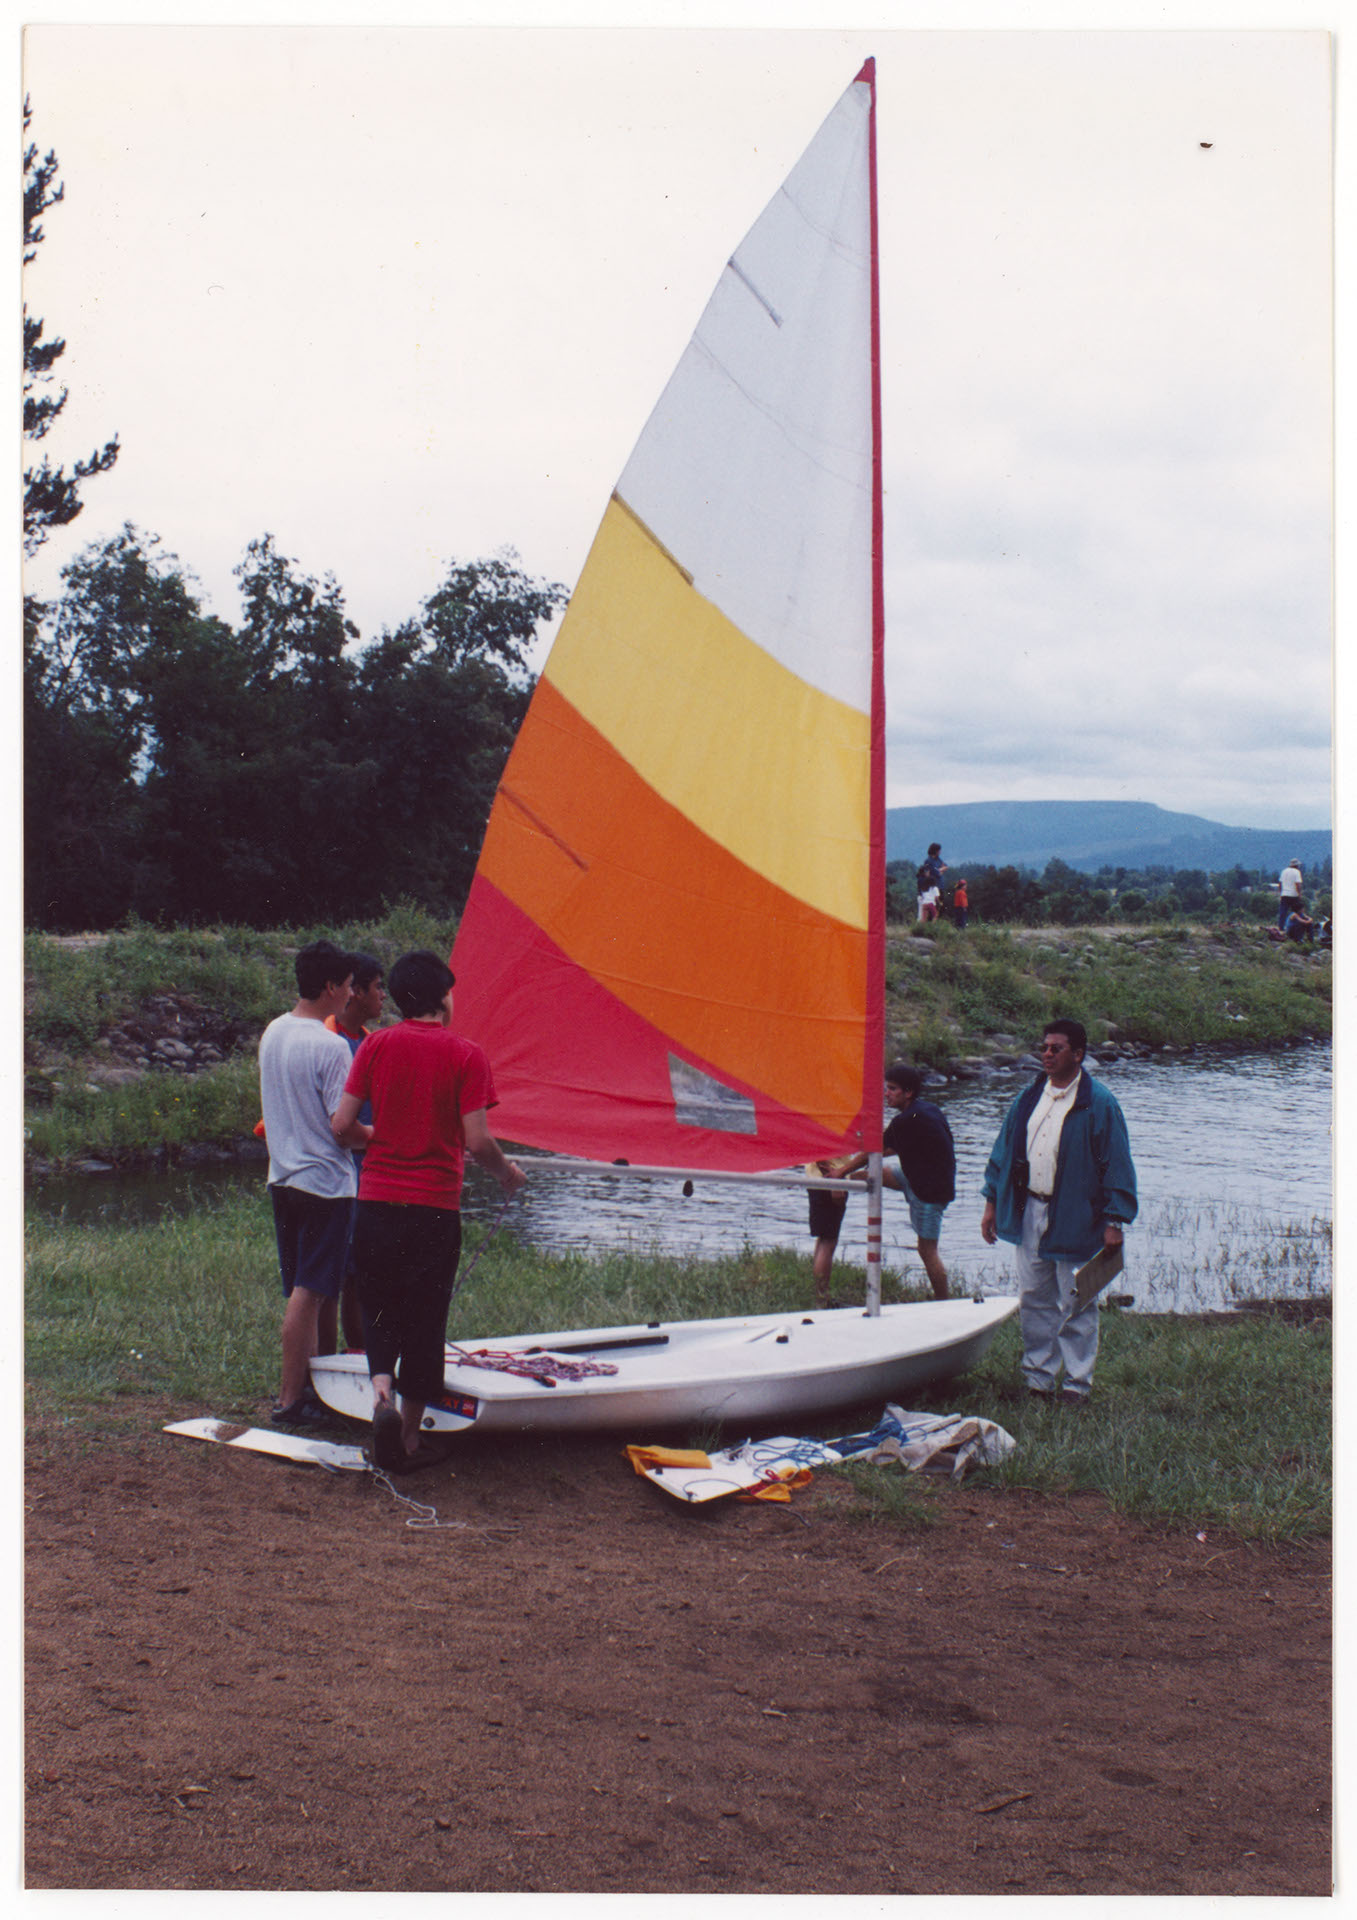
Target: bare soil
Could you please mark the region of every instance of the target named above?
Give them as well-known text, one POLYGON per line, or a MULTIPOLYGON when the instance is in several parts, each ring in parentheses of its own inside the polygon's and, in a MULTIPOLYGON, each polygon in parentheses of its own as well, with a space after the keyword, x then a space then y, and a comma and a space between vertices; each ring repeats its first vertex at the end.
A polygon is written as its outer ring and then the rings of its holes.
POLYGON ((1319 1542, 1270 1552, 1221 1535, 1161 1532, 1111 1514, 1099 1500, 996 1493, 979 1481, 925 1489, 934 1525, 911 1532, 851 1517, 851 1489, 824 1472, 791 1501, 683 1509, 632 1473, 616 1442, 478 1444, 400 1484, 437 1514, 432 1527, 372 1475, 338 1475, 159 1433, 174 1411, 146 1407, 142 1422, 97 1442, 54 1420, 30 1428, 27 1482, 27 1887, 655 1893, 1325 1895, 1331 1891, 1329 1549, 1319 1542))

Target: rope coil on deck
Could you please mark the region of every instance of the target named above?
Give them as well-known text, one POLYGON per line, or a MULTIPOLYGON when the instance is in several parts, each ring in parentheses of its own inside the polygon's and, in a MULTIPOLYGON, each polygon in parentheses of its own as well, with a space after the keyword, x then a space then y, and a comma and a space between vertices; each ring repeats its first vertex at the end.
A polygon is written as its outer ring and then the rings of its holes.
POLYGON ((458 1366, 481 1367, 533 1380, 545 1386, 554 1387, 558 1381, 572 1382, 592 1376, 614 1375, 619 1371, 616 1365, 600 1361, 567 1359, 547 1353, 531 1354, 521 1351, 472 1350, 449 1346, 448 1353, 451 1364, 458 1366))

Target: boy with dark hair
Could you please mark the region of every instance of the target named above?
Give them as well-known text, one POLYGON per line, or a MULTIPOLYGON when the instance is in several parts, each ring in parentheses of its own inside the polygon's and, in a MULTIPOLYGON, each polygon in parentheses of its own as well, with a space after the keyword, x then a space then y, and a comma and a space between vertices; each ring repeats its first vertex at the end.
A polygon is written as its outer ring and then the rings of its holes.
MULTIPOLYGON (((899 1172, 883 1169, 883 1184, 903 1192, 917 1238, 917 1248, 935 1298, 943 1301, 949 1297, 948 1273, 937 1249, 944 1212, 955 1196, 955 1148, 950 1126, 939 1106, 919 1098, 926 1081, 923 1072, 902 1061, 895 1061, 884 1075, 886 1100, 895 1112, 883 1135, 883 1155, 897 1157, 899 1172)), ((860 1153, 849 1162, 846 1170, 853 1173, 866 1164, 867 1156, 860 1153)))
POLYGON ((385 997, 384 968, 382 962, 372 955, 356 952, 350 956, 352 963, 352 990, 346 1006, 337 1014, 328 1018, 325 1025, 346 1039, 352 1052, 356 1052, 367 1032, 380 1021, 385 997))
POLYGON ((260 1092, 269 1157, 268 1181, 285 1304, 282 1332, 282 1373, 279 1399, 272 1416, 280 1424, 308 1424, 325 1416, 310 1386, 310 1359, 315 1352, 334 1348, 337 1306, 347 1255, 356 1182, 352 1157, 335 1139, 331 1121, 341 1099, 350 1058, 345 1042, 324 1023, 347 1004, 352 987, 353 957, 324 939, 300 949, 293 963, 300 996, 291 1011, 270 1022, 259 1043, 260 1092))
MULTIPOLYGON (((351 1055, 355 1055, 367 1033, 380 1022, 385 995, 383 962, 369 954, 356 952, 351 956, 353 963, 352 990, 346 1006, 338 1013, 327 1018, 325 1026, 345 1039, 351 1055)), ((339 1311, 340 1331, 349 1350, 360 1350, 364 1341, 350 1245, 350 1251, 341 1291, 339 1311)), ((361 1177, 363 1150, 357 1147, 353 1153, 356 1174, 361 1177)), ((366 1103, 359 1115, 360 1122, 370 1126, 372 1109, 366 1103)))
POLYGON ((497 1103, 489 1063, 481 1048, 451 1032, 454 974, 436 954, 423 950, 402 956, 392 968, 388 983, 402 1023, 369 1034, 356 1053, 331 1126, 339 1143, 366 1144, 354 1237, 354 1265, 374 1400, 372 1454, 374 1465, 388 1471, 405 1472, 437 1456, 419 1446, 424 1408, 442 1392, 447 1319, 461 1248, 460 1202, 465 1152, 496 1178, 507 1199, 525 1183, 521 1167, 506 1158, 487 1127, 487 1110, 497 1103), (372 1129, 363 1129, 358 1117, 364 1101, 372 1102, 372 1129))

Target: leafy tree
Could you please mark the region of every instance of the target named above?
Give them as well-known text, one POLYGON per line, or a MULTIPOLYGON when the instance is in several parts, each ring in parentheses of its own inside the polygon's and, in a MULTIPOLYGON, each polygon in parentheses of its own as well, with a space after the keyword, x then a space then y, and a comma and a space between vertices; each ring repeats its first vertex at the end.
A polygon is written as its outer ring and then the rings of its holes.
POLYGON ((63 592, 51 620, 44 619, 32 628, 29 669, 36 694, 51 711, 102 716, 128 751, 130 764, 154 760, 155 726, 151 695, 157 663, 172 655, 199 609, 192 577, 158 540, 128 523, 117 533, 87 547, 61 570, 63 592))
POLYGON ((1022 874, 1013 865, 1000 868, 985 867, 977 871, 970 887, 972 907, 978 919, 987 923, 1021 922, 1038 918, 1043 889, 1036 880, 1022 874))
POLYGON ((914 920, 917 908, 916 867, 903 862, 892 862, 886 868, 886 910, 888 922, 897 923, 914 920))
POLYGON ((155 537, 129 526, 87 548, 61 571, 64 591, 55 607, 33 607, 26 627, 24 693, 29 742, 29 920, 45 926, 108 925, 132 908, 148 919, 294 924, 370 915, 401 894, 443 910, 464 900, 495 786, 528 700, 526 653, 539 619, 564 602, 564 589, 527 578, 511 554, 455 566, 415 619, 363 648, 334 578, 310 579, 265 536, 251 543, 238 570, 244 617, 236 630, 202 610, 196 581, 155 537))
POLYGON ((525 657, 539 625, 566 603, 566 589, 525 575, 512 548, 487 559, 455 564, 415 618, 361 650, 356 660, 357 694, 350 740, 354 818, 352 845, 354 871, 365 877, 372 904, 406 894, 438 909, 460 909, 466 898, 494 792, 531 695, 525 657))
POLYGON ((1080 895, 1088 891, 1091 883, 1088 875, 1077 870, 1058 858, 1051 858, 1042 874, 1042 885, 1048 894, 1080 895))
MULTIPOLYGON (((82 481, 111 469, 119 453, 117 436, 83 460, 77 460, 69 474, 61 467, 54 467, 44 451, 40 464, 27 466, 24 475, 24 551, 30 558, 42 546, 53 529, 70 523, 83 510, 78 490, 82 481)), ((23 436, 34 443, 44 439, 65 408, 68 390, 54 385, 53 368, 65 351, 64 339, 44 340, 44 321, 31 315, 25 302, 23 310, 23 436)), ((30 267, 45 236, 40 221, 45 212, 64 198, 65 186, 57 180, 58 161, 52 150, 42 157, 35 143, 26 141, 32 112, 27 98, 23 107, 24 148, 24 215, 23 266, 30 267)))
POLYGON ((532 579, 522 571, 517 552, 507 546, 491 557, 466 563, 453 563, 443 584, 425 601, 418 624, 424 647, 451 668, 471 658, 497 661, 511 677, 521 677, 526 671, 526 652, 537 636, 537 628, 567 603, 568 593, 563 586, 532 579))
POLYGON ((42 630, 50 609, 33 599, 25 602, 21 701, 25 752, 24 771, 25 921, 64 932, 103 927, 123 919, 132 902, 136 866, 137 802, 126 735, 101 712, 71 701, 55 702, 48 697, 42 630))
POLYGON ((1211 897, 1210 884, 1204 870, 1182 869, 1175 873, 1172 884, 1172 890, 1180 907, 1191 912, 1201 912, 1208 906, 1211 897))

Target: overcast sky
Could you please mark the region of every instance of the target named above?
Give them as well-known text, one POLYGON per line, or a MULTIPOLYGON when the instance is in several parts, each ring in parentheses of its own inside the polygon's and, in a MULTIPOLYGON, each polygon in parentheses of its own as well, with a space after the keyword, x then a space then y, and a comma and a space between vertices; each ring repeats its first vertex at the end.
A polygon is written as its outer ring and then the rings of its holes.
POLYGON ((26 288, 30 308, 66 339, 67 418, 48 443, 67 462, 119 433, 118 467, 85 487, 85 514, 51 541, 28 584, 41 593, 80 546, 131 519, 179 555, 224 619, 239 617, 232 571, 250 538, 268 531, 305 572, 336 575, 364 637, 413 613, 450 561, 514 545, 529 572, 574 584, 609 493, 725 262, 868 53, 879 62, 889 804, 1029 798, 1139 799, 1241 825, 1310 827, 1329 821, 1331 404, 1330 43, 1322 33, 663 31, 38 27, 29 30, 25 73, 39 146, 56 148, 67 190, 26 288))

